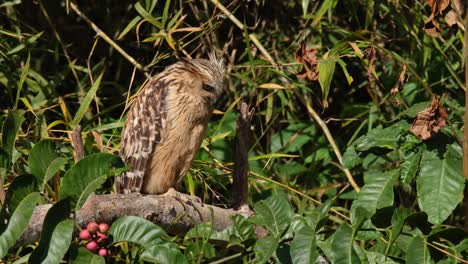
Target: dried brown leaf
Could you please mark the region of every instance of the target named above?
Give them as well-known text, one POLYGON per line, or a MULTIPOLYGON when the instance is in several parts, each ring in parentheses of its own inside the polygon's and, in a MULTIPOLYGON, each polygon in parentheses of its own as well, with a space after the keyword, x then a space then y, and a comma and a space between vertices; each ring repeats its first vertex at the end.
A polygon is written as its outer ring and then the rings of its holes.
POLYGON ((98 147, 98 148, 101 152, 104 151, 103 143, 101 134, 99 132, 92 130, 94 131, 91 131, 92 134, 95 140, 98 147))
POLYGON ((447 24, 449 27, 453 27, 453 26, 457 25, 458 19, 456 12, 454 10, 450 10, 450 11, 446 13, 445 18, 445 20, 447 24))
POLYGON ((440 34, 440 28, 439 23, 435 20, 433 16, 431 16, 429 20, 427 20, 424 26, 424 30, 429 36, 434 37, 438 37, 440 34))
POLYGON ((426 3, 431 7, 432 13, 433 15, 437 15, 441 13, 449 6, 450 2, 450 0, 426 0, 426 3))
POLYGON ((297 50, 295 54, 295 58, 297 62, 302 64, 304 66, 298 74, 297 72, 297 77, 314 81, 318 79, 318 68, 317 53, 318 53, 317 49, 312 48, 307 46, 306 43, 302 42, 301 47, 297 50))
POLYGON ((446 125, 448 114, 444 107, 440 103, 440 96, 433 97, 433 99, 429 107, 419 112, 411 127, 410 132, 412 132, 415 136, 425 140, 429 139, 435 135, 440 129, 446 125))
POLYGON ((454 10, 459 18, 463 18, 465 14, 465 9, 464 7, 465 1, 457 0, 451 0, 451 6, 453 10, 454 10))

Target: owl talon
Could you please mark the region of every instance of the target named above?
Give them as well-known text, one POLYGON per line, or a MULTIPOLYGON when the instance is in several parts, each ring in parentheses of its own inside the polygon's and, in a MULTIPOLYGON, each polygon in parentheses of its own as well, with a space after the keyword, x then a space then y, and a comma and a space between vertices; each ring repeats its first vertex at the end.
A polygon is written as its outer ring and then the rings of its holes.
POLYGON ((165 193, 161 195, 165 196, 172 197, 181 202, 182 203, 190 204, 194 206, 196 205, 194 204, 198 204, 202 206, 203 206, 203 204, 200 198, 196 196, 194 196, 176 191, 174 188, 171 188, 165 193))

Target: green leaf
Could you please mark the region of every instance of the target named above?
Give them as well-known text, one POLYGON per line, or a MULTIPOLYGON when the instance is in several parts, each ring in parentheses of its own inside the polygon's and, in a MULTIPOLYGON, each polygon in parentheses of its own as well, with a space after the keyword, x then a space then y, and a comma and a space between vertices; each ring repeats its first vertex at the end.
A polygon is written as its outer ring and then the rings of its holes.
POLYGON ((437 150, 428 150, 423 153, 421 161, 421 166, 417 181, 418 204, 423 212, 427 213, 429 222, 433 224, 442 224, 450 215, 462 198, 465 183, 465 179, 462 174, 462 163, 460 151, 455 149, 459 147, 453 144, 448 146, 443 158, 439 156, 437 150))
POLYGON ((375 147, 385 148, 390 149, 394 149, 398 147, 398 143, 399 135, 402 129, 397 125, 393 125, 384 129, 382 128, 375 128, 371 130, 368 134, 358 139, 355 143, 355 149, 359 151, 365 151, 375 147))
POLYGON ((35 192, 28 195, 21 201, 9 220, 8 225, 5 230, 0 236, 0 258, 2 258, 7 254, 9 249, 15 244, 16 240, 20 237, 27 227, 30 219, 33 213, 36 206, 42 199, 39 193, 35 192))
POLYGON ((163 11, 161 24, 164 26, 165 26, 168 16, 168 13, 171 1, 170 0, 166 0, 166 1, 163 11))
POLYGON ((355 146, 349 146, 343 155, 343 164, 344 168, 349 169, 351 169, 362 163, 362 158, 360 157, 359 156, 354 147, 355 146))
POLYGON ((134 6, 136 11, 146 20, 159 29, 161 29, 163 28, 161 23, 149 13, 141 6, 140 2, 137 2, 134 6))
POLYGON ((74 220, 70 219, 71 207, 69 199, 65 199, 54 204, 48 211, 44 220, 43 227, 39 244, 33 252, 30 258, 30 263, 49 263, 51 264, 60 263, 68 249, 71 242, 74 226, 74 220))
POLYGON ((271 236, 267 236, 267 237, 257 240, 255 245, 254 248, 256 259, 255 263, 259 263, 262 264, 267 262, 272 256, 275 252, 277 248, 279 245, 279 238, 278 238, 271 236))
POLYGON ((406 256, 406 263, 419 263, 423 264, 430 263, 430 259, 431 259, 428 249, 422 237, 417 236, 413 238, 408 246, 408 248, 406 256))
POLYGON ((399 263, 392 260, 392 259, 383 254, 376 252, 370 251, 366 251, 367 259, 369 264, 397 264, 399 263))
POLYGON ((158 226, 140 217, 132 216, 125 216, 121 217, 113 223, 109 231, 113 238, 114 243, 124 241, 126 241, 143 246, 143 247, 148 248, 158 244, 162 240, 159 238, 168 238, 168 237, 164 230, 158 226))
POLYGON ((231 235, 236 238, 240 241, 245 241, 252 238, 256 238, 256 237, 253 225, 248 220, 248 218, 240 214, 238 214, 231 217, 234 223, 233 226, 233 230, 231 235))
POLYGON ((355 237, 355 236, 363 224, 365 220, 369 218, 370 214, 371 213, 367 210, 368 209, 361 206, 357 205, 355 207, 354 205, 352 209, 353 213, 351 215, 352 228, 353 232, 353 237, 355 237))
POLYGON ((21 74, 20 79, 18 83, 17 92, 16 96, 14 109, 18 109, 18 103, 21 96, 21 92, 23 88, 24 81, 25 81, 29 71, 30 65, 30 53, 28 53, 28 56, 26 61, 23 67, 21 74))
POLYGON ((183 264, 188 262, 184 255, 180 251, 174 243, 167 242, 162 244, 152 246, 148 248, 143 252, 141 256, 141 260, 154 263, 179 263, 183 264))
POLYGON ((393 215, 391 220, 392 226, 390 239, 388 245, 386 249, 385 256, 388 253, 391 247, 401 232, 405 223, 406 217, 407 217, 411 214, 411 210, 407 208, 396 208, 393 215))
POLYGON ((38 183, 42 183, 47 169, 50 164, 58 155, 55 149, 55 145, 54 141, 50 140, 42 140, 33 147, 28 157, 28 162, 31 173, 36 177, 38 183))
POLYGON ((75 209, 78 210, 84 203, 89 195, 101 185, 109 176, 118 174, 123 170, 118 170, 125 166, 119 156, 107 153, 96 153, 82 159, 66 172, 63 178, 59 191, 61 199, 68 197, 72 198, 72 203, 76 203, 75 209))
POLYGON ((318 68, 319 74, 318 79, 322 90, 322 94, 323 98, 322 100, 326 102, 328 97, 329 92, 331 83, 335 69, 335 63, 336 65, 335 59, 334 57, 330 57, 324 60, 320 60, 318 63, 318 68))
POLYGON ((77 125, 79 124, 81 120, 89 109, 89 105, 90 105, 100 85, 103 76, 102 72, 95 81, 94 83, 83 99, 76 113, 74 118, 71 123, 73 125, 77 125))
POLYGON ((309 5, 309 0, 302 0, 302 4, 303 16, 306 16, 307 14, 308 9, 309 5))
POLYGON ((401 112, 397 117, 398 118, 400 118, 402 116, 406 116, 411 118, 415 118, 419 112, 430 106, 431 102, 431 101, 425 101, 427 102, 422 102, 415 104, 409 108, 401 112))
POLYGON ((214 230, 212 224, 199 224, 194 227, 185 235, 184 239, 202 238, 205 240, 210 240, 229 241, 232 229, 229 228, 229 227, 221 231, 214 230))
POLYGON ((40 191, 44 191, 44 186, 66 162, 68 158, 59 157, 55 149, 55 143, 51 140, 42 140, 32 148, 28 158, 28 162, 31 172, 35 177, 40 186, 40 191))
POLYGON ((15 211, 17 207, 25 197, 32 193, 37 191, 35 178, 31 174, 21 175, 16 177, 10 185, 8 189, 2 209, 2 216, 6 216, 7 210, 11 215, 15 211))
POLYGON ((15 148, 15 142, 20 129, 21 129, 21 125, 24 119, 23 115, 25 110, 18 110, 14 111, 9 109, 7 116, 3 124, 2 133, 2 138, 1 145, 2 149, 6 152, 11 160, 12 158, 13 152, 15 148))
POLYGON ((314 229, 308 226, 305 226, 298 231, 295 235, 290 249, 291 257, 293 263, 315 263, 318 256, 315 233, 314 229))
POLYGON ((71 258, 71 263, 74 264, 104 264, 106 263, 104 258, 96 254, 89 251, 83 247, 80 247, 74 254, 71 258))
POLYGON ((354 240, 352 236, 353 230, 346 224, 342 224, 335 233, 331 245, 331 253, 332 263, 337 264, 352 264, 356 263, 357 264, 361 262, 353 246, 353 242, 354 240))
POLYGON ((393 187, 395 184, 399 174, 399 170, 395 170, 391 171, 384 172, 380 171, 373 171, 365 173, 365 184, 360 192, 359 192, 357 200, 353 203, 353 207, 361 206, 366 209, 369 213, 374 214, 376 210, 385 207, 393 205, 394 200, 394 196, 393 187))
POLYGON ((421 159, 422 152, 422 148, 420 148, 415 151, 408 151, 410 152, 404 154, 403 160, 404 160, 400 167, 401 171, 400 178, 403 183, 407 183, 407 184, 411 183, 417 172, 419 167, 419 163, 421 159))
POLYGON ((273 195, 262 201, 256 203, 254 207, 256 215, 250 219, 255 223, 256 219, 260 220, 261 224, 262 225, 271 232, 274 237, 279 237, 283 231, 287 229, 290 223, 292 218, 292 214, 290 205, 287 199, 283 193, 278 195, 273 195))
POLYGON ((351 85, 354 80, 352 76, 349 73, 346 67, 346 63, 341 59, 338 59, 338 63, 342 69, 348 83, 348 85, 351 85))
POLYGON ((117 39, 117 40, 121 40, 138 22, 142 19, 140 16, 137 16, 133 19, 132 19, 125 28, 119 35, 117 39))

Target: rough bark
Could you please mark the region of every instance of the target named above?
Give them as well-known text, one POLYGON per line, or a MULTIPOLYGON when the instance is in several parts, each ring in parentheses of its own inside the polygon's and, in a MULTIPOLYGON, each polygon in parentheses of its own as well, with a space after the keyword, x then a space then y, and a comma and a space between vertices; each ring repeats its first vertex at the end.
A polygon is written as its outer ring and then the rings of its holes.
MULTIPOLYGON (((167 232, 173 234, 184 234, 197 224, 212 222, 215 230, 221 230, 232 224, 231 216, 240 213, 231 209, 226 209, 210 205, 194 203, 189 204, 181 201, 173 197, 157 195, 142 195, 134 193, 132 194, 118 194, 96 195, 90 196, 85 204, 76 214, 76 220, 77 224, 84 228, 89 221, 105 222, 110 224, 121 216, 132 215, 142 217, 160 226, 167 232)), ((39 241, 42 230, 42 225, 47 211, 51 208, 51 204, 37 206, 31 219, 28 228, 17 242, 17 245, 26 245, 39 241)))
POLYGON ((233 184, 233 197, 232 202, 234 209, 242 211, 249 211, 248 200, 248 177, 249 171, 248 154, 250 143, 250 126, 253 114, 253 108, 250 112, 246 103, 242 102, 240 106, 240 114, 237 115, 236 128, 236 135, 235 154, 233 184))

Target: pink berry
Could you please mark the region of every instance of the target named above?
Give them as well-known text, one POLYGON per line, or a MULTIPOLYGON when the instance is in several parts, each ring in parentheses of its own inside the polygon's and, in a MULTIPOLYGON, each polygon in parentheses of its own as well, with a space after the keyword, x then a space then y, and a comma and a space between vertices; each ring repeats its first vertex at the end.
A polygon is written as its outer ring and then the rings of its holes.
POLYGON ((87 225, 87 230, 91 233, 93 234, 94 233, 98 230, 98 224, 96 222, 92 221, 93 222, 89 222, 87 225))
POLYGON ((80 232, 79 237, 83 240, 87 240, 91 239, 91 235, 89 231, 86 229, 82 229, 80 232))
POLYGON ((106 240, 107 238, 108 237, 104 234, 99 232, 97 232, 97 242, 100 243, 106 240))
POLYGON ((103 256, 103 257, 107 255, 107 250, 105 248, 101 248, 98 252, 99 256, 103 256))
POLYGON ((105 223, 100 223, 98 227, 100 232, 105 234, 106 233, 107 233, 109 229, 109 225, 105 223))
POLYGON ((90 241, 92 242, 89 242, 86 246, 87 249, 91 251, 94 251, 98 249, 98 244, 94 241, 90 241))

